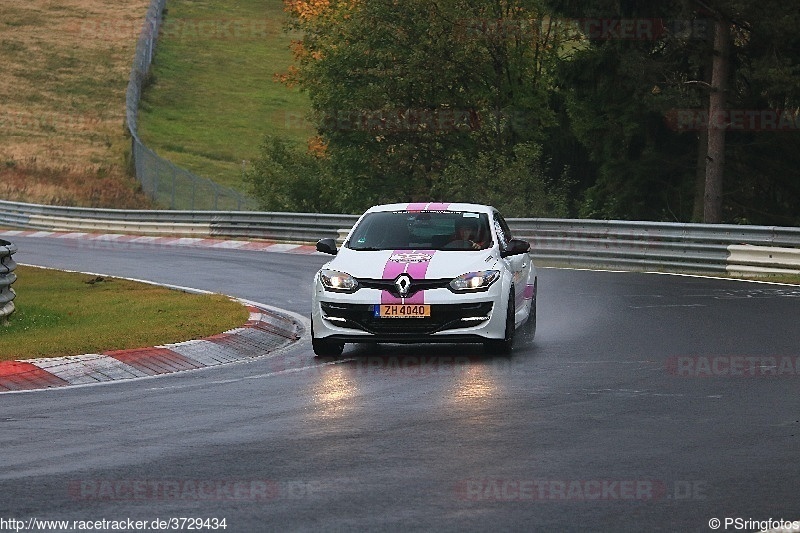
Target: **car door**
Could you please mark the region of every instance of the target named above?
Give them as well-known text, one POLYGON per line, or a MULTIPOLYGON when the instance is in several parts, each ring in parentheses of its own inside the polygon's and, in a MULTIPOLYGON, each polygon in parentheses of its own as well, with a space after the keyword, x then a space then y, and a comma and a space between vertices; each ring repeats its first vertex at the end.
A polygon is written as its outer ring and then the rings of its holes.
MULTIPOLYGON (((518 322, 525 317, 526 309, 525 311, 526 299, 525 297, 531 268, 531 262, 529 254, 525 253, 507 257, 503 259, 512 275, 513 282, 515 290, 515 312, 517 316, 516 321, 518 322)), ((505 250, 513 237, 508 224, 498 212, 493 213, 495 229, 499 242, 500 250, 505 250)))

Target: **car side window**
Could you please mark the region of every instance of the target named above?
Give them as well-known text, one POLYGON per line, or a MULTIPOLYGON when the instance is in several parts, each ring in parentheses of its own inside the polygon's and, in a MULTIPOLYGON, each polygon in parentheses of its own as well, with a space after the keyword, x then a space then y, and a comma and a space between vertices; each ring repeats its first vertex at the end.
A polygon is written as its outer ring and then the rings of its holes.
POLYGON ((498 237, 499 241, 500 248, 504 250, 507 249, 509 243, 512 237, 510 230, 508 226, 505 221, 500 214, 495 212, 493 219, 496 233, 498 237))

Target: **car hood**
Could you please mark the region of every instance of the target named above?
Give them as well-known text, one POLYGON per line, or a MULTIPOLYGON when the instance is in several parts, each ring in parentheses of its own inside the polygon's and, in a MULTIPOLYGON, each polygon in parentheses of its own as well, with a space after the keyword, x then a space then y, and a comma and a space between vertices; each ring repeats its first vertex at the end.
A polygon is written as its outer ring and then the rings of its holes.
POLYGON ((465 273, 492 269, 498 260, 493 250, 468 251, 417 250, 413 251, 405 250, 357 251, 341 247, 336 257, 325 267, 347 273, 357 278, 368 279, 393 279, 402 272, 407 272, 413 279, 424 279, 453 278, 465 273))

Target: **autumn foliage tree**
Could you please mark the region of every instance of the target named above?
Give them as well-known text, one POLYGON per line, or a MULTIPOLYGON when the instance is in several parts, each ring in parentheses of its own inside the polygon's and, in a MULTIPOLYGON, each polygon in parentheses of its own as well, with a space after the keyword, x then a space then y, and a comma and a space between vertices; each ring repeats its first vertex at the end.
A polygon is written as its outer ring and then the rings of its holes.
POLYGON ((536 0, 509 0, 491 2, 408 0, 293 0, 286 2, 293 28, 304 36, 293 45, 296 63, 280 80, 308 92, 312 104, 311 119, 316 126, 327 166, 324 179, 336 193, 337 208, 354 212, 374 203, 437 198, 492 202, 499 207, 509 207, 515 215, 566 215, 561 168, 552 174, 540 146, 547 129, 556 123, 550 104, 552 71, 565 38, 550 24, 536 0), (521 189, 511 185, 521 179, 529 185, 521 189), (519 198, 528 189, 531 198, 519 198))
POLYGON ((590 218, 754 223, 800 225, 800 69, 800 12, 792 2, 772 0, 668 0, 656 3, 626 0, 286 0, 292 28, 303 36, 293 44, 295 64, 278 79, 309 94, 316 135, 300 150, 276 139, 265 141, 262 159, 248 176, 266 209, 312 208, 334 212, 356 212, 378 202, 435 199, 489 202, 515 216, 578 216, 590 218), (733 115, 754 112, 757 123, 736 126, 733 115), (633 35, 619 28, 635 28, 633 35))

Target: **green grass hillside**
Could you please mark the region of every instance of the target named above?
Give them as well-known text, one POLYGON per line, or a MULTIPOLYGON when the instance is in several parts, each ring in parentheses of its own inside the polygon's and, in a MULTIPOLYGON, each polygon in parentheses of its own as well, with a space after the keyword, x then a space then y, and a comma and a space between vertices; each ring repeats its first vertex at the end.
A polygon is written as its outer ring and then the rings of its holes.
POLYGON ((289 47, 292 37, 284 32, 285 17, 283 0, 251 0, 208 2, 169 0, 153 68, 152 80, 145 91, 140 111, 139 126, 141 136, 145 143, 163 157, 219 184, 245 190, 241 181, 243 162, 256 158, 264 133, 274 133, 303 144, 313 132, 301 120, 309 106, 307 98, 296 90, 290 90, 274 80, 274 75, 287 69, 293 59, 289 47))

